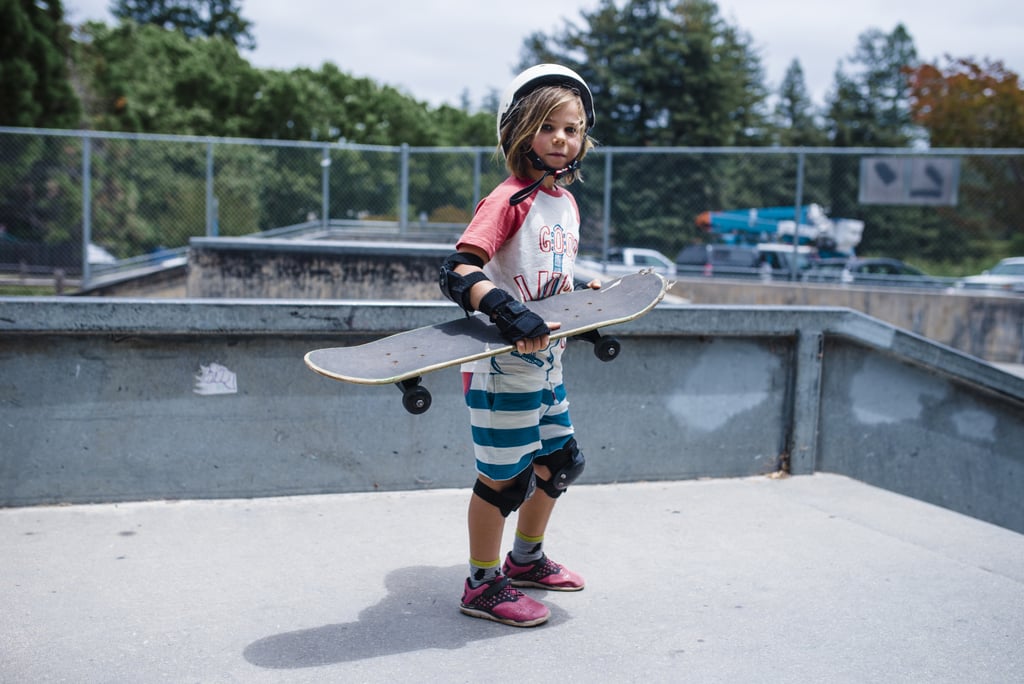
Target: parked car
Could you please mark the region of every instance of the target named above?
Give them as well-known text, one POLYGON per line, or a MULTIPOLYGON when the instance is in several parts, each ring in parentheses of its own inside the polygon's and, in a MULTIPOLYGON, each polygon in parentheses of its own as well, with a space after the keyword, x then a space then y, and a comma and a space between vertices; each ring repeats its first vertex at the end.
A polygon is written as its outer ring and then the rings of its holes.
POLYGON ((712 276, 710 275, 751 277, 757 275, 758 253, 755 245, 699 244, 686 246, 677 255, 675 261, 679 274, 712 276))
POLYGON ((813 266, 817 258, 815 249, 807 245, 800 245, 794 250, 793 244, 777 243, 763 243, 757 245, 758 258, 757 265, 758 272, 762 277, 787 278, 792 274, 795 253, 796 270, 799 278, 813 266))
POLYGON ((90 243, 87 247, 87 252, 88 260, 91 265, 112 265, 117 263, 117 259, 106 249, 98 245, 90 243))
POLYGON ((805 275, 803 279, 810 282, 855 283, 871 286, 906 287, 928 287, 939 288, 948 287, 949 280, 928 275, 919 269, 898 259, 882 257, 869 258, 849 257, 819 259, 805 275))
MULTIPOLYGON (((794 252, 793 245, 781 243, 763 243, 755 245, 739 245, 723 244, 691 245, 681 250, 676 259, 677 269, 680 274, 741 278, 784 279, 790 276, 794 252)), ((802 245, 797 248, 797 272, 803 272, 810 267, 815 255, 814 249, 809 246, 802 245)))
POLYGON ((626 275, 649 269, 668 277, 674 277, 676 273, 676 266, 674 262, 662 253, 652 249, 625 247, 610 249, 606 258, 582 256, 575 261, 577 267, 608 275, 626 275))
POLYGON ((1024 257, 1010 257, 1002 260, 995 266, 979 275, 970 276, 957 281, 955 287, 962 290, 989 290, 997 292, 1024 293, 1024 257))

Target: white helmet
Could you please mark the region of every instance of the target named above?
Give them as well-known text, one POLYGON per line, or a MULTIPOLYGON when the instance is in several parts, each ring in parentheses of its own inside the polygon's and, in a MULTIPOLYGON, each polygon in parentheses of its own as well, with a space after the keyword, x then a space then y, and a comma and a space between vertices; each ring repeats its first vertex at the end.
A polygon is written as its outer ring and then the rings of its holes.
POLYGON ((497 131, 499 142, 501 138, 501 129, 511 116, 515 106, 521 99, 540 87, 555 85, 564 86, 578 91, 582 101, 588 131, 594 126, 595 117, 592 93, 584 80, 573 70, 557 64, 540 64, 529 68, 519 74, 509 85, 504 92, 500 101, 497 116, 497 131))

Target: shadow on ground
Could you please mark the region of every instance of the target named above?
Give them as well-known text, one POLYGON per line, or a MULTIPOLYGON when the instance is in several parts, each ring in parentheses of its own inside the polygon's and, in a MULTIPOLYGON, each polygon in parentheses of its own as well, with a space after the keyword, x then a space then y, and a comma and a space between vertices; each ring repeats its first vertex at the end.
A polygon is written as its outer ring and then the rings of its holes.
MULTIPOLYGON (((268 669, 296 669, 322 666, 428 649, 458 649, 473 641, 511 636, 523 631, 500 624, 466 617, 458 611, 458 588, 464 580, 465 565, 447 567, 409 567, 390 572, 384 582, 389 594, 378 603, 362 611, 355 622, 335 624, 272 635, 253 642, 244 651, 244 657, 251 664, 268 669)), ((566 610, 549 604, 552 619, 538 629, 546 629, 570 619, 566 610)))

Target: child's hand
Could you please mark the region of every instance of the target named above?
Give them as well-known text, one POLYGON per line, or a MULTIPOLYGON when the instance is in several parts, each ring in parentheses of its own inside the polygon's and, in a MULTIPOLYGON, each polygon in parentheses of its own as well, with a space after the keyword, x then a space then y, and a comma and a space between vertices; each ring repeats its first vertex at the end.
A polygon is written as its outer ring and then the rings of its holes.
MULTIPOLYGON (((546 349, 550 342, 550 334, 545 334, 539 337, 521 339, 515 342, 517 351, 522 354, 529 354, 546 349)), ((561 328, 561 322, 546 322, 547 328, 551 333, 561 328)))

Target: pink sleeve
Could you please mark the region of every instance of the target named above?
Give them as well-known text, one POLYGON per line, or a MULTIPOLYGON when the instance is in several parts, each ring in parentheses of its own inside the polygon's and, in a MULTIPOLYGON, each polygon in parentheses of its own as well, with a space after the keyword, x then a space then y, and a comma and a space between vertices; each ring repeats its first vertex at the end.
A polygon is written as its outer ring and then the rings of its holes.
POLYGON ((514 235, 523 223, 532 203, 529 199, 515 206, 510 206, 508 201, 511 191, 504 191, 504 184, 479 203, 471 221, 457 243, 457 250, 467 244, 484 250, 490 259, 510 236, 514 235))

